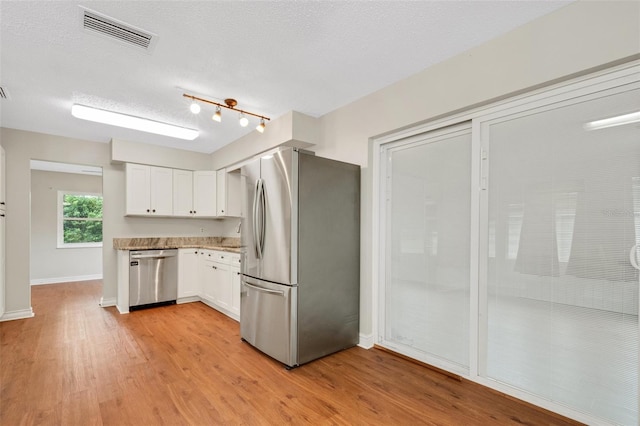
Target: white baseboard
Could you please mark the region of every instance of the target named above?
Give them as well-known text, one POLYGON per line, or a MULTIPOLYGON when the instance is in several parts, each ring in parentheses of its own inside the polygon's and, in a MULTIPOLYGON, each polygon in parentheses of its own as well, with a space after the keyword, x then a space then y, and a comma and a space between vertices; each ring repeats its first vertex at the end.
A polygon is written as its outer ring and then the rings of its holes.
POLYGON ((198 296, 187 296, 189 297, 185 297, 179 298, 177 299, 176 304, 180 304, 196 302, 203 300, 198 296))
POLYGON ((5 312, 0 318, 0 322, 14 320, 25 319, 34 317, 33 308, 28 309, 5 312))
POLYGON ((105 307, 116 306, 116 303, 117 301, 115 297, 110 298, 106 298, 102 297, 99 303, 100 308, 101 307, 105 307))
POLYGON ((60 277, 37 279, 30 279, 30 285, 40 285, 62 283, 67 282, 90 281, 95 280, 99 280, 103 279, 103 274, 93 274, 95 275, 74 276, 64 277, 60 277))
POLYGON ((373 334, 369 334, 367 335, 360 333, 358 346, 359 346, 365 349, 370 349, 373 347, 375 342, 373 334))
POLYGON ((129 309, 128 307, 124 308, 121 308, 121 306, 117 305, 117 302, 116 305, 115 305, 120 314, 126 314, 130 313, 129 309))

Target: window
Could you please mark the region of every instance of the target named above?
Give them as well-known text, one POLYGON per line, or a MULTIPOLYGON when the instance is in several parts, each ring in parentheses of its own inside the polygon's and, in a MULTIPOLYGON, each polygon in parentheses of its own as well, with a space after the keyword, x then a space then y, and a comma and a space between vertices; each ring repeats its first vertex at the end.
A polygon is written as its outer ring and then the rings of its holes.
POLYGON ((58 191, 58 248, 89 247, 102 247, 102 220, 103 200, 101 194, 80 193, 67 191, 58 191))

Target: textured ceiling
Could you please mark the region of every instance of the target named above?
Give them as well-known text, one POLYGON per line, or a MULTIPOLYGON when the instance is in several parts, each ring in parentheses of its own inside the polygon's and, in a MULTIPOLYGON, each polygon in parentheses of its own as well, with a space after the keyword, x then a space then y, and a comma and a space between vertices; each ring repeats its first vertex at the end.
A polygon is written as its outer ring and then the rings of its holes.
POLYGON ((239 108, 276 118, 291 110, 319 116, 460 53, 565 5, 568 1, 94 1, 2 1, 0 5, 0 84, 11 97, 0 101, 0 124, 5 127, 102 142, 115 138, 210 153, 253 130, 257 121, 244 128, 239 127, 236 113, 223 110, 223 123, 213 123, 210 118, 213 109, 203 106, 203 112, 197 117, 188 111, 188 101, 181 95, 186 92, 220 102, 227 97, 237 98, 239 108), (79 120, 71 116, 70 109, 74 102, 198 129, 202 133, 195 141, 186 141, 79 120), (157 35, 157 43, 150 53, 82 30, 80 5, 157 35))

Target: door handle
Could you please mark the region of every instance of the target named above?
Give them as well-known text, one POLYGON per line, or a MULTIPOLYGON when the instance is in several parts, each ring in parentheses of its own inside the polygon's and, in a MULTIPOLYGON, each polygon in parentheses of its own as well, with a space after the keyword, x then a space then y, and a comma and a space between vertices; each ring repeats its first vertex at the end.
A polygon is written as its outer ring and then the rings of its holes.
POLYGON ((246 282, 243 283, 243 284, 257 291, 263 292, 265 293, 276 294, 284 296, 284 291, 273 290, 260 287, 252 285, 246 282))
POLYGON ((256 180, 254 195, 253 204, 253 212, 252 216, 253 222, 253 231, 252 229, 253 236, 253 247, 257 258, 259 259, 260 255, 258 245, 258 234, 257 230, 258 224, 257 214, 258 207, 259 185, 260 179, 256 180))
POLYGON ((629 258, 630 262, 634 268, 640 270, 640 267, 638 263, 637 256, 637 249, 638 245, 636 243, 631 249, 629 254, 629 258))
POLYGON ((266 198, 264 186, 264 181, 260 178, 259 185, 259 201, 260 215, 259 219, 260 223, 259 234, 259 250, 260 254, 259 256, 260 260, 263 257, 265 240, 266 224, 266 198))

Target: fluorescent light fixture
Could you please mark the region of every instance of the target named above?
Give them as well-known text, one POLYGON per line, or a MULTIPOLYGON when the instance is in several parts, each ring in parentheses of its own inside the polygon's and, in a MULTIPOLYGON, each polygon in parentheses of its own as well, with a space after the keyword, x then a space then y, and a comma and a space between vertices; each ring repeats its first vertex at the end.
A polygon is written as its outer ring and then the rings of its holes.
POLYGON ((187 140, 193 140, 198 137, 199 131, 152 120, 85 106, 84 105, 74 104, 71 111, 74 117, 90 121, 131 129, 172 137, 187 140))
POLYGON ((606 128, 638 122, 640 122, 640 111, 633 113, 617 116, 605 119, 598 120, 587 123, 584 126, 585 130, 594 130, 606 128))

